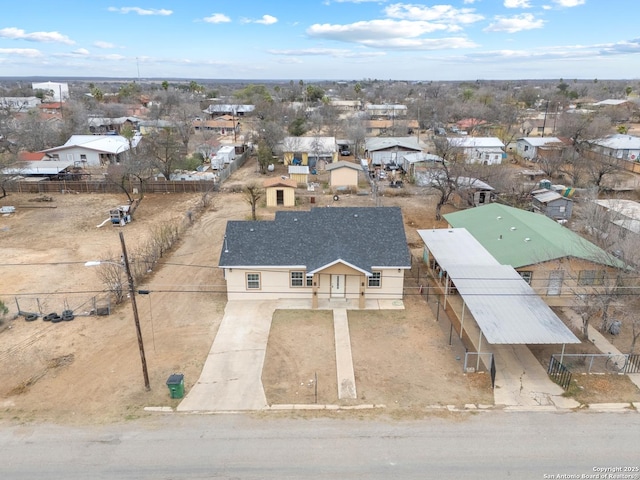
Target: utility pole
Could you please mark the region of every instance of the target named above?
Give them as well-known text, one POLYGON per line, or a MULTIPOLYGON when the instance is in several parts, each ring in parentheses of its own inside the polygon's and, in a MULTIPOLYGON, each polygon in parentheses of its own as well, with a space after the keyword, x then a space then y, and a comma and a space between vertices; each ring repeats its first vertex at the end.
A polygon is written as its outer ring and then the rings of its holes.
POLYGON ((124 238, 123 233, 119 231, 120 242, 121 242, 124 265, 128 281, 130 299, 132 307, 137 336, 137 338, 140 354, 142 366, 145 388, 148 392, 150 389, 150 385, 145 354, 138 313, 135 294, 134 282, 130 267, 129 261, 124 238))

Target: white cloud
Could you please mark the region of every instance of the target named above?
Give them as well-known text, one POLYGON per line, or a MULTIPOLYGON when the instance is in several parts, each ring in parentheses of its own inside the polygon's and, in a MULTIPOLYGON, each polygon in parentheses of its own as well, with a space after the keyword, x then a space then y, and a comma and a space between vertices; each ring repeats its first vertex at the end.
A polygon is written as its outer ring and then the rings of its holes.
POLYGON ((373 57, 378 57, 386 55, 384 52, 355 52, 351 50, 339 49, 317 48, 307 48, 309 49, 291 50, 268 50, 269 54, 281 56, 329 56, 339 58, 350 58, 373 57))
POLYGON ((109 42, 103 41, 97 41, 92 44, 97 48, 106 49, 116 48, 116 45, 109 42))
POLYGON ((463 4, 471 4, 475 3, 476 0, 463 0, 463 4))
POLYGON ((256 20, 255 23, 261 24, 268 25, 274 24, 278 22, 278 20, 276 17, 269 15, 263 15, 263 16, 260 20, 256 20))
POLYGON ((416 21, 443 22, 449 22, 455 24, 469 24, 477 22, 484 19, 482 15, 475 13, 475 10, 470 8, 457 9, 449 5, 436 5, 432 7, 412 4, 394 4, 383 9, 388 17, 399 19, 404 19, 416 21))
POLYGON ((80 49, 77 49, 72 52, 71 53, 75 55, 89 55, 90 53, 87 49, 83 48, 78 48, 80 49))
POLYGON ((531 8, 531 5, 529 0, 504 0, 504 7, 507 8, 531 8))
POLYGON ((496 21, 490 24, 484 31, 495 32, 503 32, 514 33, 525 30, 529 30, 541 28, 544 26, 544 20, 535 18, 534 15, 527 13, 510 17, 500 16, 495 17, 496 21))
POLYGON ((37 58, 42 56, 42 54, 39 50, 35 49, 4 48, 0 48, 0 55, 15 55, 21 57, 37 58))
POLYGON ((137 13, 138 15, 147 16, 159 15, 160 16, 168 16, 173 14, 173 10, 161 9, 145 9, 138 7, 123 7, 119 8, 115 7, 109 7, 107 11, 115 12, 123 14, 133 13, 137 13))
POLYGON ((27 33, 22 29, 12 27, 0 29, 0 38, 19 39, 29 41, 45 43, 61 43, 69 45, 73 45, 75 42, 68 38, 68 37, 57 32, 37 32, 27 33))
POLYGON ((231 20, 227 15, 220 13, 215 13, 210 16, 203 19, 205 22, 210 23, 216 24, 221 23, 226 23, 231 22, 231 20))
POLYGON ((553 0, 553 2, 562 7, 568 7, 566 8, 574 7, 582 5, 586 3, 586 0, 553 0))

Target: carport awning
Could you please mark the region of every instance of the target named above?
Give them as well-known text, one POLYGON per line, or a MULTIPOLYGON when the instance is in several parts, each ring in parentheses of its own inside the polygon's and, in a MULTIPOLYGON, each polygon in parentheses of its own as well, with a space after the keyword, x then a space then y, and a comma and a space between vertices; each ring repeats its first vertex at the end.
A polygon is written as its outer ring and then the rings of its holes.
POLYGON ((533 290, 512 267, 503 265, 449 265, 446 272, 460 294, 468 310, 476 321, 487 341, 492 344, 557 344, 580 343, 580 341, 551 309, 533 290))

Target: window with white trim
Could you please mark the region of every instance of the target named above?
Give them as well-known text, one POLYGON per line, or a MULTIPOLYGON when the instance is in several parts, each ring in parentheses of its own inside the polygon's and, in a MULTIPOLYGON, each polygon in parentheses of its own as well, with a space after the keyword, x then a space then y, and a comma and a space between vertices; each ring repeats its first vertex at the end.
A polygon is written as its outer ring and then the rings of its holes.
POLYGON ((290 273, 290 286, 293 287, 303 287, 305 283, 304 280, 305 275, 303 271, 293 271, 291 272, 290 273))
POLYGON ((306 279, 306 286, 308 287, 312 287, 313 285, 313 276, 307 276, 306 279))
POLYGON ((578 275, 578 285, 582 286, 593 285, 603 285, 605 278, 606 274, 605 270, 581 270, 578 275))
POLYGON ((247 289, 259 289, 261 288, 260 273, 247 273, 246 276, 247 285, 247 289))
POLYGON ((372 275, 368 277, 368 287, 371 288, 381 287, 381 272, 377 271, 379 272, 372 272, 372 275))
POLYGON ((521 271, 519 273, 523 279, 527 284, 531 285, 532 278, 533 272, 531 271, 521 271))

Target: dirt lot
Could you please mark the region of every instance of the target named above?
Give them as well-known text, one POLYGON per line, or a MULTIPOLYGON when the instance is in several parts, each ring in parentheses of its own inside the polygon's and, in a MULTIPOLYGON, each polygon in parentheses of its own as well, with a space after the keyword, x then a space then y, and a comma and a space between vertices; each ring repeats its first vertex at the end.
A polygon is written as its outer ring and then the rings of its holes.
MULTIPOLYGON (((79 316, 73 321, 54 324, 40 320, 27 323, 22 317, 4 322, 0 336, 0 420, 102 423, 144 416, 143 405, 177 405, 178 400, 170 400, 165 382, 170 373, 184 372, 187 391, 197 379, 220 322, 225 307, 225 283, 216 264, 227 219, 249 219, 250 210, 241 193, 234 193, 244 182, 263 179, 250 161, 225 184, 223 191, 215 194, 212 204, 200 211, 201 195, 160 195, 144 197, 133 223, 122 228, 109 226, 96 228, 106 217, 109 209, 125 201, 121 195, 53 195, 53 202, 31 202, 36 195, 10 195, 0 205, 16 205, 16 214, 0 218, 1 263, 0 298, 16 313, 15 297, 23 310, 46 313, 71 308, 77 313, 88 312, 104 287, 94 269, 84 267, 85 261, 116 257, 120 254, 119 231, 124 233, 130 254, 147 239, 155 227, 165 222, 176 222, 187 228, 180 241, 138 288, 152 292, 137 299, 152 389, 145 392, 130 303, 116 307, 109 316, 79 316), (195 212, 192 224, 187 220, 188 211, 195 212)), ((449 329, 446 321, 438 321, 419 295, 410 295, 405 299, 406 311, 349 312, 358 402, 381 404, 411 414, 420 413, 425 406, 436 404, 493 403, 486 374, 463 375, 460 356, 464 350, 454 341, 448 345, 449 329)), ((263 376, 269 403, 311 403, 316 401, 316 373, 318 403, 336 403, 335 362, 332 346, 332 330, 327 312, 276 312, 263 376)), ((428 196, 383 196, 383 206, 402 205, 409 244, 414 249, 421 244, 415 229, 435 227, 433 203, 428 196)), ((340 195, 339 205, 373 206, 376 202, 368 195, 340 195)), ((322 178, 314 195, 317 206, 335 203, 322 178)), ((274 211, 261 207, 258 212, 262 219, 273 218, 274 211)), ((308 199, 301 199, 299 208, 309 208, 308 199)), ((272 175, 283 174, 278 168, 272 175)))

